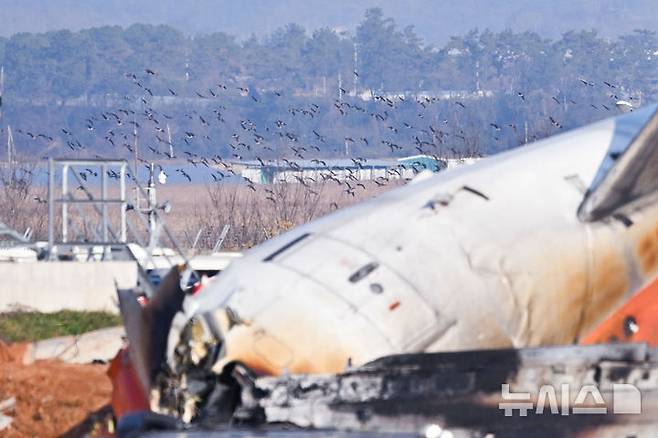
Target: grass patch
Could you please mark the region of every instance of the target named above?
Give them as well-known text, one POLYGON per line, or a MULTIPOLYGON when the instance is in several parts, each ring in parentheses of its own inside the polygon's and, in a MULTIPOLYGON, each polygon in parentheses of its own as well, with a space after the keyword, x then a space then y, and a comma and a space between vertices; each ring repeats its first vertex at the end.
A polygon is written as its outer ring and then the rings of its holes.
POLYGON ((52 313, 47 313, 20 311, 0 313, 0 340, 12 342, 32 341, 67 335, 75 335, 102 328, 121 325, 121 316, 103 312, 85 312, 65 310, 52 313))

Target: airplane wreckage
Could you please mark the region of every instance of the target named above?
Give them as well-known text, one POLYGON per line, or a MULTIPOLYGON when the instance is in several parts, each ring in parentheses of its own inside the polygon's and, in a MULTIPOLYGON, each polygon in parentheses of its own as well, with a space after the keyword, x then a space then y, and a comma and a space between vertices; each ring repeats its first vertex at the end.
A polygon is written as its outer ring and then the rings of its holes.
POLYGON ((163 428, 194 436, 227 430, 274 431, 280 436, 321 431, 321 436, 369 436, 383 432, 414 436, 629 436, 658 430, 658 351, 653 348, 658 340, 658 181, 658 106, 649 106, 450 171, 419 176, 408 185, 297 228, 257 246, 216 277, 187 288, 189 272, 185 266, 174 268, 144 305, 131 290, 118 291, 128 343, 112 362, 109 372, 114 384, 113 404, 120 434, 163 428), (577 403, 600 414, 577 415, 577 403), (592 397, 581 396, 586 387, 592 397))

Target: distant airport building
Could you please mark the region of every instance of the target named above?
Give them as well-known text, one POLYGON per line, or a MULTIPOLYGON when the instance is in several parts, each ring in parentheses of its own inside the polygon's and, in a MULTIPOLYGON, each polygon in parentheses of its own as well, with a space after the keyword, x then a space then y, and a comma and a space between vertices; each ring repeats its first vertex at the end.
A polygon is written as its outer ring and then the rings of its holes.
POLYGON ((423 170, 435 172, 456 167, 474 162, 478 158, 442 159, 427 155, 416 155, 395 159, 342 159, 284 160, 268 161, 263 163, 256 161, 248 161, 232 162, 233 168, 252 183, 265 184, 311 182, 319 182, 329 179, 341 181, 351 179, 355 180, 410 179, 423 170))

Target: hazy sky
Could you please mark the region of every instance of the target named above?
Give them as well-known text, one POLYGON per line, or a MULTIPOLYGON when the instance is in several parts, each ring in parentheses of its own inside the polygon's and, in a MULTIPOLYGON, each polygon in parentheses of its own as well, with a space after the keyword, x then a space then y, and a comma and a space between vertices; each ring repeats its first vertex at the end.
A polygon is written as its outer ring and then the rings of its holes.
POLYGON ((415 25, 419 34, 428 42, 442 44, 452 35, 460 35, 474 28, 498 30, 509 28, 515 31, 533 30, 547 37, 554 37, 565 31, 575 29, 595 29, 603 35, 612 36, 639 28, 658 29, 658 8, 654 0, 378 0, 0 0, 0 35, 7 36, 19 32, 39 32, 65 28, 73 30, 102 25, 129 25, 133 23, 169 24, 190 35, 220 31, 244 37, 254 33, 262 35, 293 21, 310 30, 325 26, 352 29, 358 24, 367 8, 377 6, 383 8, 385 15, 394 18, 400 27, 415 25))

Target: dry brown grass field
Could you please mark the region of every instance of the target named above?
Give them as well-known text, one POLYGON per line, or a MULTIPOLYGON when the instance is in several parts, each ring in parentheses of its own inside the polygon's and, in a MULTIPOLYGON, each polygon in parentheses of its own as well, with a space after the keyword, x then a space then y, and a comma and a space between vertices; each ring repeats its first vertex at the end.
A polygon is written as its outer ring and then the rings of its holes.
MULTIPOLYGON (((161 185, 157 186, 158 204, 168 200, 173 207, 169 214, 159 213, 181 248, 191 248, 197 234, 201 230, 197 248, 200 252, 212 249, 225 224, 231 227, 222 247, 226 250, 240 250, 249 248, 296 226, 376 195, 401 184, 394 181, 385 186, 379 186, 372 182, 362 182, 363 186, 358 186, 353 195, 345 191, 345 186, 332 181, 321 183, 304 185, 296 183, 253 186, 255 190, 246 185, 230 184, 195 184, 161 185)), ((0 221, 21 232, 31 228, 35 240, 47 240, 47 189, 31 184, 29 180, 3 178, 0 182, 0 221)), ((99 216, 91 205, 80 207, 69 207, 71 222, 69 226, 69 237, 94 240, 93 228, 99 221, 99 216)), ((146 216, 138 217, 139 213, 131 210, 129 217, 135 231, 142 240, 146 234, 146 216)), ((118 230, 118 210, 110 208, 111 228, 118 230)), ((56 230, 61 229, 61 213, 57 208, 56 221, 56 230)), ((74 197, 83 199, 86 195, 83 191, 76 191, 74 197)), ((164 246, 171 246, 164 236, 161 241, 164 246)), ((128 200, 133 199, 133 195, 129 193, 128 200)))
POLYGON ((202 186, 191 187, 181 186, 171 187, 162 193, 163 199, 170 199, 175 209, 166 217, 167 223, 178 237, 184 247, 189 247, 199 229, 203 230, 198 246, 207 249, 213 246, 226 223, 231 227, 224 245, 225 249, 237 250, 251 247, 294 227, 325 215, 331 212, 374 196, 394 185, 380 187, 372 183, 364 184, 365 189, 361 188, 353 196, 343 191, 344 187, 330 181, 325 183, 311 185, 307 187, 300 184, 279 184, 267 186, 257 186, 255 191, 246 186, 226 185, 202 186))

